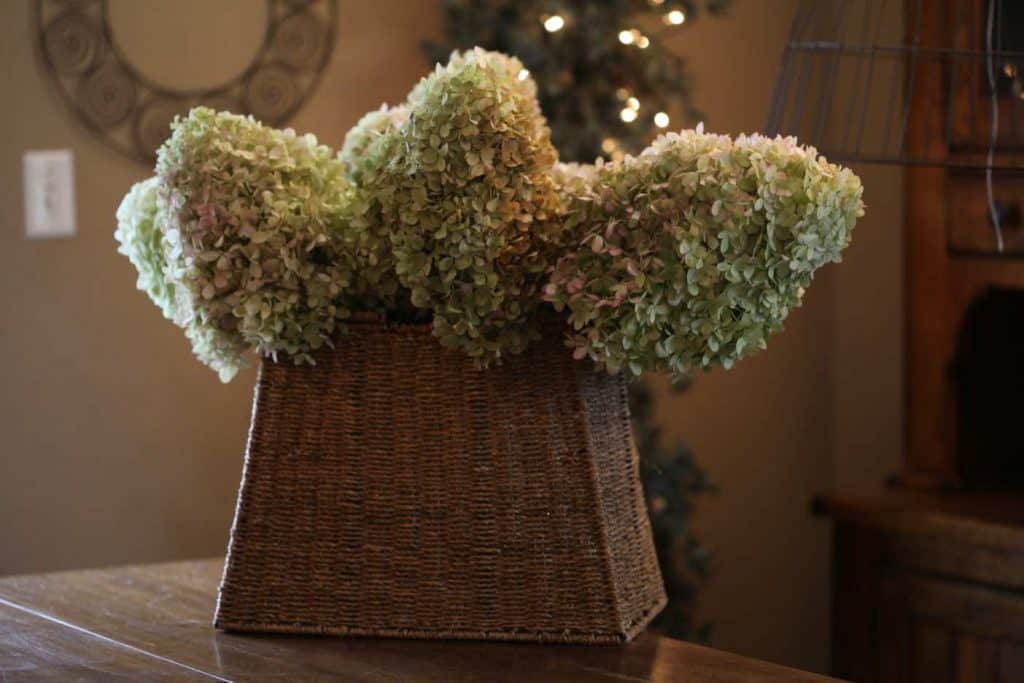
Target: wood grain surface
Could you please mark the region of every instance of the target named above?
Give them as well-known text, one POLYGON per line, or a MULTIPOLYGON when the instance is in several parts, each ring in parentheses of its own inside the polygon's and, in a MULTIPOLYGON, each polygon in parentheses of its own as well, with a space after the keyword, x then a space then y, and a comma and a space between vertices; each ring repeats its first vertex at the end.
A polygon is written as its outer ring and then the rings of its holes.
POLYGON ((1020 683, 1024 678, 1024 502, 1020 495, 990 492, 896 490, 870 495, 829 495, 818 500, 818 508, 832 517, 835 524, 834 548, 833 671, 862 683, 1020 683))
POLYGON ((628 646, 575 646, 474 642, 418 641, 325 637, 247 635, 218 632, 211 624, 222 561, 211 560, 5 578, 0 580, 0 681, 133 680, 323 681, 447 683, 453 681, 500 683, 515 681, 575 683, 585 681, 728 683, 824 682, 834 680, 647 633, 628 646))

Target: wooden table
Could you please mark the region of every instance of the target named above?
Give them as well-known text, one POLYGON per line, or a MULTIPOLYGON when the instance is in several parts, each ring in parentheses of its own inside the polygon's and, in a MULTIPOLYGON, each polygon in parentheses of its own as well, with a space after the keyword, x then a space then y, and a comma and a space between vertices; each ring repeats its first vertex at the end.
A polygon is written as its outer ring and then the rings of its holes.
POLYGON ((172 681, 352 681, 475 682, 684 681, 688 683, 771 682, 822 682, 834 680, 650 634, 626 646, 567 646, 474 642, 416 641, 230 634, 213 630, 211 622, 222 561, 210 560, 6 578, 0 580, 0 681, 98 681, 121 680, 172 681))

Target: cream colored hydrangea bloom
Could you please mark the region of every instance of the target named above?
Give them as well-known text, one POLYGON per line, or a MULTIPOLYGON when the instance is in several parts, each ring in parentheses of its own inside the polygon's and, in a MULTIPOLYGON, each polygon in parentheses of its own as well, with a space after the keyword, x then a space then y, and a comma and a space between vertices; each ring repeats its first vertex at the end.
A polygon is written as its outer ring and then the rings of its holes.
POLYGON ((168 319, 174 319, 174 288, 167 280, 162 231, 156 222, 158 178, 152 177, 134 185, 122 201, 116 212, 117 224, 114 236, 119 243, 118 253, 125 254, 138 271, 137 288, 146 293, 168 319))

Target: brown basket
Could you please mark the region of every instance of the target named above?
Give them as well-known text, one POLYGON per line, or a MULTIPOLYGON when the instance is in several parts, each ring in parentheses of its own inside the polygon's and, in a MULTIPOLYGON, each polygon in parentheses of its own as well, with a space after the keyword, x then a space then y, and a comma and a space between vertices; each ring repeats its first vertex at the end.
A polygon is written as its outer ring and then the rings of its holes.
POLYGON ((463 354, 441 348, 427 326, 356 323, 334 348, 317 354, 315 368, 267 361, 260 368, 242 482, 215 619, 216 627, 229 630, 378 636, 612 643, 631 641, 663 607, 665 598, 640 485, 624 382, 573 360, 555 333, 499 367, 479 372, 463 354))

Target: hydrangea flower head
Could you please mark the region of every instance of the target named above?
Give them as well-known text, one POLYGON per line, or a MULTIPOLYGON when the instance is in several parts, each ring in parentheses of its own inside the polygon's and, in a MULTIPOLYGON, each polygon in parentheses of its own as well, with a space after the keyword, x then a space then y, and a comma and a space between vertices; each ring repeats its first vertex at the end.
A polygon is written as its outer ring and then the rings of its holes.
POLYGON ((407 101, 408 119, 376 143, 382 163, 367 173, 364 185, 381 207, 382 220, 388 226, 397 277, 410 291, 413 305, 432 311, 434 331, 444 345, 463 349, 482 365, 523 350, 535 334, 529 318, 539 301, 538 291, 548 264, 559 200, 551 170, 556 158, 546 123, 538 108, 533 81, 522 76, 525 67, 514 58, 478 49, 454 54, 446 66, 440 65, 414 88, 407 101))
POLYGON ((290 130, 280 131, 263 126, 251 118, 197 108, 173 124, 171 138, 159 149, 157 167, 168 276, 177 290, 177 321, 184 327, 202 326, 206 331, 190 333, 197 355, 206 362, 227 367, 233 351, 250 347, 267 356, 285 353, 299 362, 311 362, 310 352, 330 343, 338 322, 349 315, 347 295, 356 271, 355 241, 344 215, 346 186, 339 161, 311 135, 299 136, 290 130))
POLYGON ((337 156, 344 166, 346 178, 351 182, 359 184, 363 171, 367 166, 377 164, 371 149, 374 143, 384 135, 392 132, 408 118, 408 110, 405 106, 389 107, 382 105, 380 109, 365 114, 345 136, 342 147, 337 156))
POLYGON ((543 296, 568 315, 571 345, 577 358, 589 357, 612 372, 664 371, 678 378, 718 363, 726 367, 751 352, 764 348, 767 337, 781 327, 790 310, 797 306, 816 269, 828 262, 839 261, 857 218, 863 214, 861 181, 849 170, 830 164, 812 148, 802 148, 791 138, 710 135, 700 129, 662 136, 637 157, 597 167, 588 190, 575 196, 576 211, 582 216, 576 248, 564 254, 553 269, 543 296))

